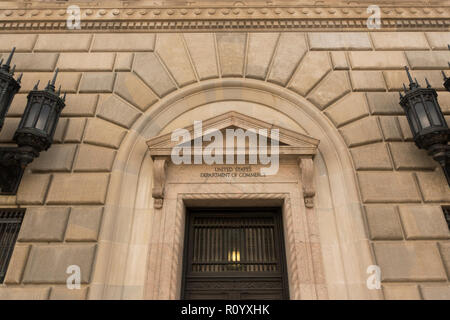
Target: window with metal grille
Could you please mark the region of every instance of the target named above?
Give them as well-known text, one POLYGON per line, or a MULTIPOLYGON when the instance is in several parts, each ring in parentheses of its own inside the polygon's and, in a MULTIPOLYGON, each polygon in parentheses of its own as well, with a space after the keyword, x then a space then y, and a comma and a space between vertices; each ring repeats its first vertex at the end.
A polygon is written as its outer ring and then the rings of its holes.
POLYGON ((10 259, 13 251, 23 218, 26 209, 0 209, 0 283, 3 283, 7 270, 10 259))
POLYGON ((450 230, 450 206, 444 206, 442 207, 444 214, 444 216, 447 222, 449 228, 450 230))

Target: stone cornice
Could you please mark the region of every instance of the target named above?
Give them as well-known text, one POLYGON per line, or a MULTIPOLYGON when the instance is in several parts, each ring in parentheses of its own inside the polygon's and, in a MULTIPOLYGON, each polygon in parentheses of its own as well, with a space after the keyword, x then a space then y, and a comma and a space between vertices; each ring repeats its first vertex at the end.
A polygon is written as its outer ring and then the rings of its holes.
MULTIPOLYGON (((0 9, 0 32, 102 32, 121 31, 126 32, 153 31, 162 32, 185 31, 338 31, 367 31, 366 21, 370 15, 365 6, 343 6, 339 7, 313 6, 306 6, 237 6, 207 7, 203 6, 191 7, 165 7, 113 8, 81 7, 81 30, 68 30, 66 26, 68 15, 65 8, 58 7, 38 9, 0 9)), ((383 5, 381 9, 381 29, 371 31, 405 30, 438 30, 445 31, 450 30, 450 6, 418 6, 412 7, 383 5)))

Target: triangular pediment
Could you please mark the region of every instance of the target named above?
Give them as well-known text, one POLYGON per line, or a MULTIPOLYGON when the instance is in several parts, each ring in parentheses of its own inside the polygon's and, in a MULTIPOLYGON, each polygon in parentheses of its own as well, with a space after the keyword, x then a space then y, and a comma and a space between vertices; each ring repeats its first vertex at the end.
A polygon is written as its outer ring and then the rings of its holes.
MULTIPOLYGON (((279 134, 277 141, 278 141, 280 155, 284 154, 315 155, 320 140, 318 140, 303 134, 287 129, 281 127, 277 127, 272 124, 233 111, 202 121, 200 134, 198 134, 198 125, 196 132, 194 124, 184 128, 185 132, 189 132, 191 139, 183 143, 183 145, 190 145, 194 146, 194 140, 200 140, 203 147, 211 142, 204 141, 208 133, 219 131, 223 137, 223 145, 226 146, 225 138, 229 128, 235 131, 239 129, 256 132, 258 140, 262 134, 266 140, 269 147, 272 141, 271 133, 273 129, 277 129, 279 134)), ((167 133, 153 138, 147 141, 151 156, 166 156, 171 154, 171 150, 176 146, 180 144, 180 141, 172 141, 172 133, 167 133)))
MULTIPOLYGON (((205 140, 206 134, 204 130, 203 134, 198 137, 192 139, 183 143, 179 144, 181 146, 194 145, 196 141, 200 141, 200 144, 204 147, 206 147, 211 142, 205 140)), ((211 133, 213 134, 220 131, 220 135, 223 139, 223 143, 225 144, 225 139, 223 138, 227 136, 227 131, 231 130, 233 132, 237 132, 238 129, 246 130, 246 129, 239 127, 233 125, 233 126, 226 127, 221 129, 217 129, 215 128, 211 133)), ((264 135, 264 136, 267 140, 267 145, 271 145, 274 140, 270 137, 270 131, 268 130, 269 135, 264 135)), ((282 142, 278 139, 277 139, 279 146, 287 146, 287 144, 282 142)), ((256 133, 256 137, 260 138, 260 134, 256 133)), ((249 141, 247 139, 247 147, 249 141)))

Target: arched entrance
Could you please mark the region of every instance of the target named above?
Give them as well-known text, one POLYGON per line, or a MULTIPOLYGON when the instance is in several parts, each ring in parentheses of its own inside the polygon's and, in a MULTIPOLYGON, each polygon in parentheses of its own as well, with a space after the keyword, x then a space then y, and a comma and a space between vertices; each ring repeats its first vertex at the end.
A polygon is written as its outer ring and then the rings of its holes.
MULTIPOLYGON (((315 207, 305 210, 305 216, 310 216, 317 220, 317 229, 311 228, 307 235, 310 248, 319 245, 322 253, 322 266, 311 266, 305 269, 304 261, 296 261, 297 274, 309 269, 310 273, 293 281, 296 285, 291 293, 291 299, 320 298, 321 283, 328 297, 334 299, 355 299, 378 298, 379 293, 366 289, 367 266, 374 264, 365 229, 356 183, 355 172, 345 143, 333 125, 310 103, 296 94, 272 84, 246 79, 222 79, 207 81, 189 86, 172 93, 151 107, 135 124, 120 149, 113 169, 99 244, 99 249, 90 291, 90 299, 103 298, 111 299, 132 298, 175 299, 179 297, 180 274, 178 270, 181 264, 176 253, 183 241, 180 234, 177 241, 165 242, 154 232, 154 228, 163 217, 154 209, 151 195, 152 183, 152 161, 147 148, 146 141, 165 132, 191 124, 190 119, 203 115, 198 120, 204 120, 226 112, 223 102, 245 102, 249 107, 240 111, 256 119, 268 121, 275 118, 278 124, 321 141, 314 162, 314 179, 316 183, 315 207), (160 252, 160 260, 150 262, 148 258, 155 252, 160 252), (159 272, 168 258, 171 269, 159 272), (318 280, 319 270, 323 270, 323 281, 318 280), (159 275, 157 280, 148 278, 148 274, 159 275), (199 112, 200 107, 209 112, 199 112)), ((182 219, 173 223, 183 223, 182 219)), ((308 253, 313 256, 312 249, 308 253)))

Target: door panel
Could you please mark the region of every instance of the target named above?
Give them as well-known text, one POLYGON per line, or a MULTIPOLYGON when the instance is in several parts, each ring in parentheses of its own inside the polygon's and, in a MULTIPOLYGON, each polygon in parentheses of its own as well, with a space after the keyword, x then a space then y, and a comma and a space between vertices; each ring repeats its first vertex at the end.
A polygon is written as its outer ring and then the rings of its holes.
POLYGON ((188 210, 185 252, 182 298, 187 299, 287 299, 288 295, 283 238, 282 236, 281 215, 279 209, 252 210, 244 209, 215 210, 211 209, 188 210))

